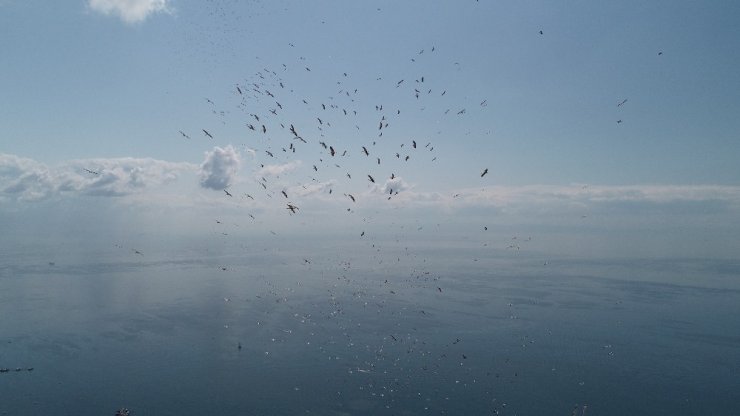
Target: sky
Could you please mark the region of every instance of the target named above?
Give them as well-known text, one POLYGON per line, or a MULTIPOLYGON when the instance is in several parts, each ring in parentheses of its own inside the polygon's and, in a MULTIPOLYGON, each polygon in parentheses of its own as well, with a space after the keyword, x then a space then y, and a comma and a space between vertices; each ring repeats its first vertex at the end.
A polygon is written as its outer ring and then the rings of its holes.
POLYGON ((506 250, 514 237, 532 239, 531 250, 543 255, 708 256, 733 257, 740 249, 740 168, 740 117, 740 27, 740 4, 733 1, 421 1, 378 1, 78 0, 59 2, 0 0, 0 126, 0 227, 5 245, 27 248, 76 240, 79 244, 143 246, 161 238, 220 236, 239 239, 280 235, 317 236, 385 241, 400 236, 410 240, 483 243, 506 250))

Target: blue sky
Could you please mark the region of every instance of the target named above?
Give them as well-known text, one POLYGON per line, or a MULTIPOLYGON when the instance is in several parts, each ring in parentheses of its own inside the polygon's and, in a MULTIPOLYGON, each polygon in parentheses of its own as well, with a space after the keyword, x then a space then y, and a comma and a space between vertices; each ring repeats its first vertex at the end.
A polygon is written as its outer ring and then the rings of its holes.
POLYGON ((13 234, 54 207, 70 209, 73 221, 81 221, 80 205, 93 206, 114 216, 135 208, 148 210, 147 222, 134 227, 155 227, 178 210, 177 233, 198 218, 230 216, 246 224, 245 211, 259 218, 266 230, 285 227, 286 217, 314 224, 333 224, 359 231, 370 218, 397 218, 402 222, 494 224, 504 227, 520 224, 530 232, 589 222, 597 236, 618 228, 641 229, 645 222, 672 230, 658 246, 679 237, 717 242, 700 253, 739 248, 736 240, 719 233, 722 227, 738 228, 740 132, 740 54, 739 3, 728 1, 473 1, 405 2, 113 0, 55 2, 0 0, 0 92, 0 225, 13 234), (285 204, 301 206, 299 214, 289 217, 285 204), (307 144, 294 139, 288 124, 293 124, 307 144), (337 148, 333 158, 320 142, 337 148), (401 190, 388 202, 386 192, 401 190), (361 197, 353 205, 345 194, 361 197), (390 125, 378 131, 379 120, 390 125))

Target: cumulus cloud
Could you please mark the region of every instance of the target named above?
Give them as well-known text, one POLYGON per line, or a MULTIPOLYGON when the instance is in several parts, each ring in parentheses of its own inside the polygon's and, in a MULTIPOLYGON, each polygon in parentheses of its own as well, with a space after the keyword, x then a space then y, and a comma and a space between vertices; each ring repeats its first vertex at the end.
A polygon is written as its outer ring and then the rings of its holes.
POLYGON ((170 13, 169 0, 88 0, 88 7, 92 10, 105 15, 115 15, 127 23, 137 23, 142 21, 151 15, 157 13, 170 13))
POLYGON ((210 189, 224 189, 233 183, 237 176, 241 165, 241 158, 239 153, 232 145, 222 148, 217 146, 211 151, 205 152, 205 159, 200 168, 200 183, 202 187, 210 189))
POLYGON ((394 195, 412 189, 412 186, 408 183, 404 181, 401 177, 395 177, 392 179, 387 179, 383 185, 376 184, 372 189, 373 192, 384 194, 388 194, 392 191, 394 195))
POLYGON ((161 185, 174 181, 182 171, 193 171, 197 168, 191 164, 170 162, 148 158, 89 159, 68 161, 56 166, 48 166, 35 160, 8 154, 0 154, 0 198, 8 198, 23 201, 41 200, 69 195, 112 196, 122 196, 139 192, 144 188, 161 185))

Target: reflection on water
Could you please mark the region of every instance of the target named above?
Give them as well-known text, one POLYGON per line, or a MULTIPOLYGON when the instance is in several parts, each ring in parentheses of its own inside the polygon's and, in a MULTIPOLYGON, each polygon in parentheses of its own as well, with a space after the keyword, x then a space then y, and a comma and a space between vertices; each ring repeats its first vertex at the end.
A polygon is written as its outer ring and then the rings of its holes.
POLYGON ((575 404, 588 404, 589 415, 738 414, 740 409, 736 374, 740 373, 740 336, 727 329, 738 327, 740 294, 735 283, 739 265, 720 261, 559 261, 482 259, 471 266, 427 253, 422 260, 396 265, 314 258, 298 264, 294 261, 267 262, 256 256, 171 260, 130 258, 73 264, 9 262, 0 272, 0 368, 33 367, 34 371, 0 373, 0 413, 10 415, 56 413, 84 415, 112 414, 123 405, 135 415, 232 414, 408 415, 435 414, 570 415, 575 404))

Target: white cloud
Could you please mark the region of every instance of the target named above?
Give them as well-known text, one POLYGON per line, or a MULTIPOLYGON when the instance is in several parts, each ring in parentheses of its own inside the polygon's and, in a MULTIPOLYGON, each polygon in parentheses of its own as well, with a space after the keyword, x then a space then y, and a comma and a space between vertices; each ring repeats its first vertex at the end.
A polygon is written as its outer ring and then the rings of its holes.
POLYGON ((294 170, 301 166, 301 160, 296 160, 284 164, 266 165, 264 166, 256 172, 256 177, 263 177, 274 176, 276 177, 294 170))
POLYGON ((593 185, 589 186, 575 185, 545 185, 501 186, 477 188, 462 188, 445 192, 437 191, 423 191, 398 179, 374 186, 366 193, 378 195, 382 193, 388 196, 390 189, 394 189, 392 200, 396 206, 408 208, 425 208, 435 210, 445 215, 465 210, 478 210, 482 213, 516 214, 530 216, 547 216, 557 213, 581 216, 588 214, 590 210, 616 213, 617 211, 637 215, 648 212, 683 213, 735 212, 740 211, 740 187, 716 185, 633 185, 615 186, 593 185), (395 195, 396 188, 400 194, 395 195))
MULTIPOLYGON (((241 164, 239 152, 230 146, 206 152, 205 161, 200 165, 139 158, 93 159, 67 161, 51 166, 31 159, 0 153, 0 202, 58 201, 80 197, 116 197, 116 203, 163 207, 187 207, 196 210, 226 212, 231 209, 263 209, 283 213, 285 202, 278 192, 283 188, 302 209, 301 213, 305 218, 323 212, 345 212, 346 208, 368 212, 394 211, 394 217, 407 218, 405 213, 415 218, 422 215, 426 218, 488 218, 504 222, 519 221, 543 223, 561 223, 565 220, 583 223, 582 217, 598 218, 599 224, 629 220, 639 224, 665 220, 670 216, 672 221, 693 221, 697 218, 711 219, 717 223, 740 214, 740 187, 716 185, 631 185, 627 186, 577 185, 556 186, 550 185, 504 186, 459 189, 447 191, 419 190, 419 185, 411 185, 399 178, 368 186, 364 192, 348 188, 346 181, 330 180, 318 182, 272 184, 265 193, 258 183, 237 180, 241 164), (222 195, 200 189, 224 189, 228 187, 235 196, 250 194, 253 198, 226 198, 222 195), (352 192, 358 202, 353 204, 344 194, 352 192), (389 201, 390 189, 395 191, 389 201)), ((258 175, 273 176, 288 174, 301 166, 299 161, 283 164, 269 165, 258 171, 258 175)))
POLYGON ((217 146, 211 151, 205 152, 205 159, 200 168, 200 183, 202 187, 210 189, 225 189, 235 180, 241 166, 241 158, 239 152, 232 146, 230 145, 223 148, 217 146))
POLYGON ((169 0, 88 0, 88 7, 97 12, 106 15, 114 15, 120 18, 127 23, 137 23, 142 21, 154 13, 170 13, 169 0))
POLYGON ((330 180, 328 181, 311 183, 307 185, 296 186, 289 188, 290 194, 295 194, 301 197, 316 196, 326 193, 336 185, 337 181, 335 180, 330 180))
POLYGON ((257 150, 249 147, 250 146, 245 146, 245 152, 252 156, 253 159, 256 159, 257 150))
POLYGON ((387 179, 383 185, 376 184, 372 189, 373 192, 390 195, 391 190, 394 194, 399 194, 404 191, 412 190, 412 186, 406 182, 400 177, 395 177, 392 179, 387 179))
POLYGON ((492 205, 503 206, 521 204, 537 205, 542 204, 573 205, 599 203, 615 203, 634 202, 655 203, 702 202, 721 200, 734 204, 740 203, 740 187, 715 185, 641 185, 607 186, 594 185, 590 186, 575 185, 567 186, 541 185, 530 185, 514 187, 493 187, 478 189, 462 189, 451 197, 459 203, 469 205, 492 205))
POLYGON ((123 196, 139 192, 144 188, 161 185, 171 182, 183 171, 195 171, 196 167, 191 164, 170 162, 148 158, 89 159, 68 161, 56 166, 49 166, 31 159, 0 153, 0 198, 28 201, 41 200, 69 195, 114 196, 123 196))

